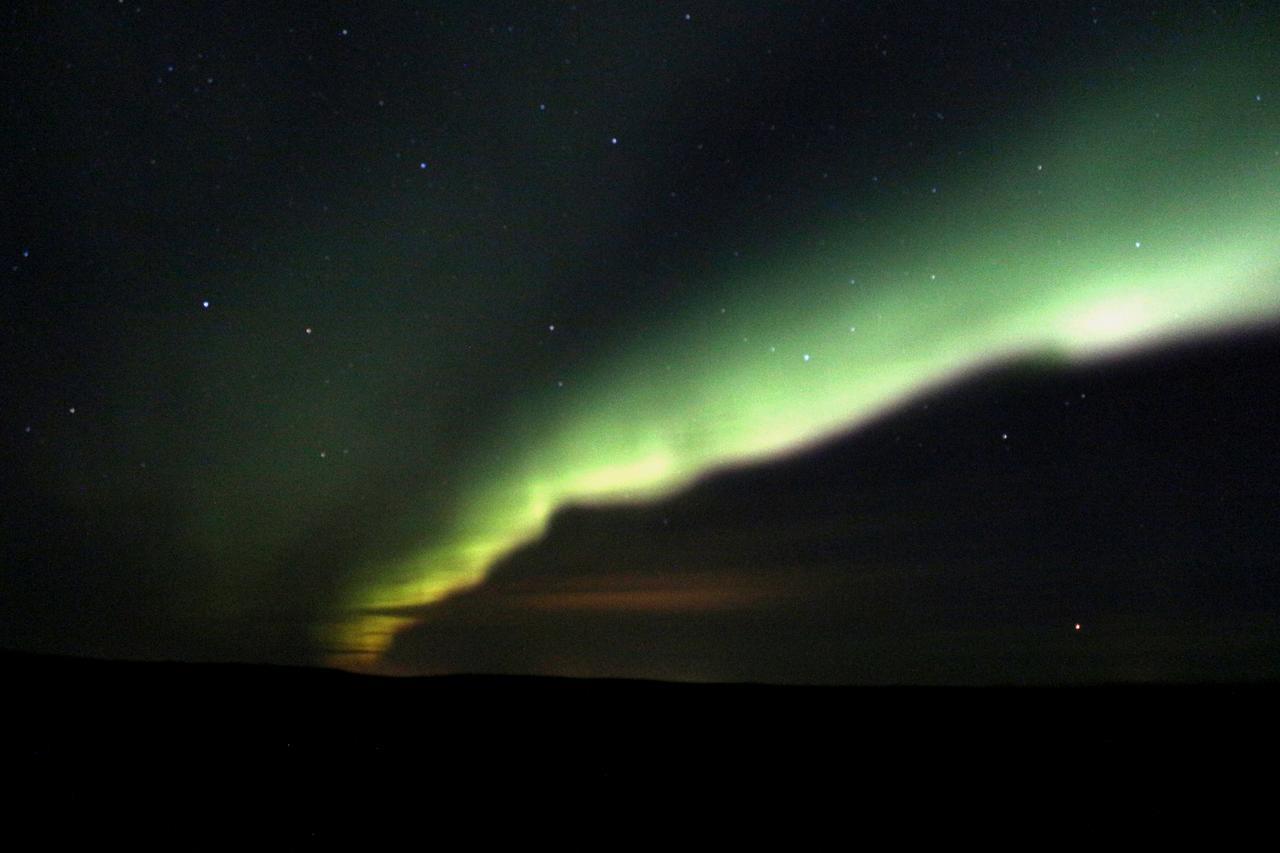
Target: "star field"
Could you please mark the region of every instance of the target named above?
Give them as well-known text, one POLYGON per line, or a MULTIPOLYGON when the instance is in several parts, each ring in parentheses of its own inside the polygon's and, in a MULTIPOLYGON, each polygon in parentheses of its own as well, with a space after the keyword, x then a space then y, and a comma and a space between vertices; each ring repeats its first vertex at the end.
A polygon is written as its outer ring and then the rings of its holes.
MULTIPOLYGON (((50 11, 17 6, 5 55, 6 280, 3 295, 7 563, 7 646, 111 655, 265 660, 379 669, 401 635, 417 643, 440 601, 484 587, 495 567, 543 541, 564 511, 662 505, 723 470, 785 461, 1007 364, 1086 366, 1261 328, 1280 319, 1280 30, 1266 5, 1059 3, 1049 10, 986 4, 405 4, 170 7, 106 2, 50 11)), ((804 589, 718 565, 676 585, 698 607, 761 607, 804 589)), ((608 589, 575 580, 526 598, 534 609, 568 601, 630 612, 675 600, 633 578, 608 589)), ((1002 414, 935 428, 973 432, 978 453, 1021 453, 1042 438, 1002 414)), ((1072 386, 1054 398, 1066 425, 1075 412, 1125 404, 1072 386)), ((714 523, 686 543, 683 563, 713 565, 714 523)), ((1054 615, 1067 635, 1090 636, 1096 613, 1054 615)), ((405 645, 394 656, 399 671, 415 671, 405 645)))

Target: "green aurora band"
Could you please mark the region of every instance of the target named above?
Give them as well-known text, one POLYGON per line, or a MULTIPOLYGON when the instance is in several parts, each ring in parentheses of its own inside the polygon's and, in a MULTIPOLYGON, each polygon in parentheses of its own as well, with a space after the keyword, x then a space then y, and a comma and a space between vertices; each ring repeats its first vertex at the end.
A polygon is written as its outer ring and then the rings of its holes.
POLYGON ((1271 319, 1280 314, 1280 111, 1257 93, 1277 92, 1269 51, 1235 47, 1168 70, 1156 81, 1115 75, 1103 86, 1067 80, 1052 107, 975 142, 943 172, 912 176, 895 208, 860 223, 815 223, 805 246, 782 246, 748 278, 698 283, 699 302, 682 305, 586 367, 570 395, 515 400, 501 429, 474 458, 447 528, 428 533, 420 551, 396 563, 365 566, 352 585, 347 615, 323 629, 322 640, 339 666, 377 670, 381 654, 421 607, 481 581, 495 561, 541 534, 552 514, 565 505, 653 499, 680 489, 714 468, 785 454, 868 421, 915 394, 998 361, 1026 357, 1080 360, 1271 319))

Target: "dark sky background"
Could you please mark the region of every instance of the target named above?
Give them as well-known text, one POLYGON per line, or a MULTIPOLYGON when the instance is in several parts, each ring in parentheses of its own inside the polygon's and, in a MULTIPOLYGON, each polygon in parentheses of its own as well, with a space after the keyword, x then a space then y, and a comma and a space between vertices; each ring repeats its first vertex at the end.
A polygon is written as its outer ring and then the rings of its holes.
POLYGON ((1280 657, 1280 485, 1274 425, 1280 412, 1280 23, 1273 3, 109 3, 6 7, 0 213, 0 646, 96 656, 330 664, 395 674, 479 671, 791 682, 941 683, 1275 678, 1280 657))

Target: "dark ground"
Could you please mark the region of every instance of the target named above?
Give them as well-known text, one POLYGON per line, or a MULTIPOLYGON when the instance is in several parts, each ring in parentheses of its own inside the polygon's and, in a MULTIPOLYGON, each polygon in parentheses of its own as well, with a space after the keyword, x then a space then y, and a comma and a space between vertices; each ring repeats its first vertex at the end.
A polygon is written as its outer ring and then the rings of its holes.
MULTIPOLYGON (((322 670, 232 665, 105 662, 4 654, 7 722, 0 760, 32 805, 58 805, 65 815, 118 800, 114 827, 145 832, 180 814, 222 831, 251 815, 296 844, 370 834, 429 838, 440 820, 457 821, 474 811, 495 816, 483 833, 517 828, 526 809, 553 823, 650 829, 683 816, 740 830, 794 820, 797 833, 831 820, 916 831, 1000 832, 1025 825, 1070 841, 1116 819, 1135 830, 1225 820, 1234 825, 1267 814, 1280 694, 1276 684, 1066 688, 868 688, 782 687, 501 677, 376 678, 322 670), (154 806, 173 799, 183 803, 178 812, 154 806)), ((84 830, 73 821, 54 832, 84 830)))

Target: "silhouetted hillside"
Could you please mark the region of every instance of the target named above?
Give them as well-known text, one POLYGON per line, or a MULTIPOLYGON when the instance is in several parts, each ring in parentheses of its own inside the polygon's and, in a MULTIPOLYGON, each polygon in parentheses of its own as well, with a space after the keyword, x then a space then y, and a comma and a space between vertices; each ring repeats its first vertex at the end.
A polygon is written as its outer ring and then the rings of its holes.
POLYGON ((1253 774, 1280 757, 1274 721, 1280 709, 1280 687, 1273 685, 1061 688, 887 688, 779 687, 505 677, 380 678, 317 670, 235 665, 100 662, 0 654, 0 679, 7 695, 0 761, 20 787, 9 799, 9 826, 56 836, 153 838, 158 841, 229 836, 298 844, 392 840, 418 844, 441 822, 502 834, 570 822, 581 832, 659 832, 675 823, 726 832, 809 834, 848 819, 937 833, 961 826, 1070 836, 1104 826, 1182 826, 1268 813, 1268 788, 1253 774), (41 817, 49 807, 77 809, 56 825, 41 817), (86 807, 108 816, 86 821, 86 807))

